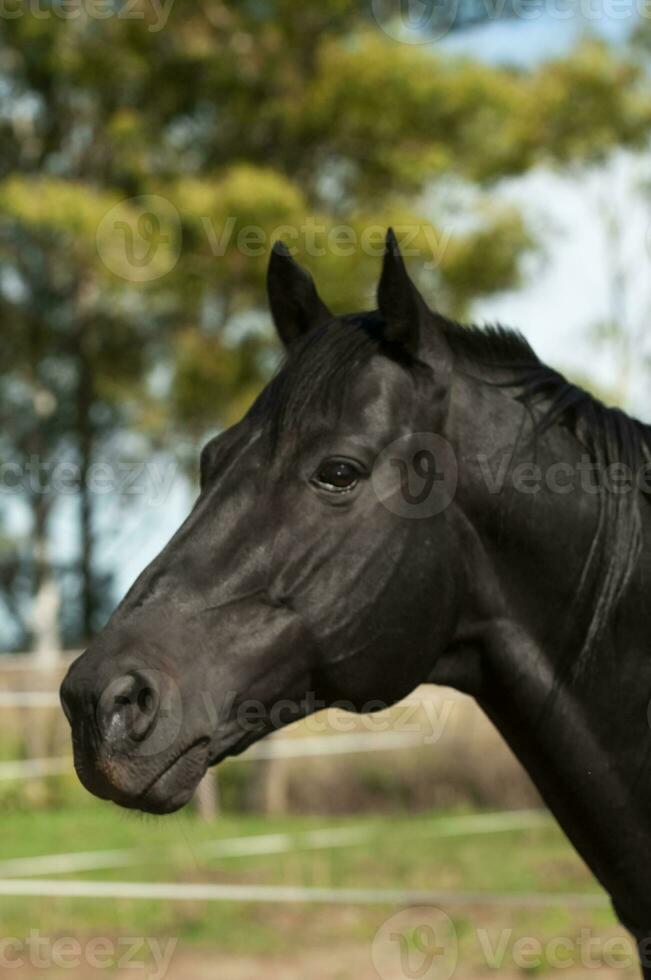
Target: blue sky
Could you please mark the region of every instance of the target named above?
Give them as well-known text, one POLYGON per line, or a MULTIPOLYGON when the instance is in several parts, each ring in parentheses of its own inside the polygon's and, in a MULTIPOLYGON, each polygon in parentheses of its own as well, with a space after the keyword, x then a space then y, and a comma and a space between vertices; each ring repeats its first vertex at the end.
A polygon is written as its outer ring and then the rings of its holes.
MULTIPOLYGON (((535 20, 514 19, 497 21, 481 26, 451 33, 438 43, 451 52, 463 53, 493 63, 507 63, 531 66, 541 61, 567 53, 582 36, 590 33, 601 36, 615 43, 626 38, 634 23, 632 12, 635 6, 632 2, 628 11, 622 11, 626 15, 616 19, 604 15, 582 17, 579 12, 562 21, 541 10, 535 20)), ((606 2, 593 4, 592 9, 598 12, 600 8, 608 6, 606 2)), ((587 12, 591 7, 587 3, 583 5, 587 12)), ((559 1, 558 8, 562 9, 564 4, 559 1)))
MULTIPOLYGON (((625 248, 630 261, 631 279, 638 273, 641 282, 649 281, 651 213, 648 203, 635 189, 639 177, 637 161, 620 153, 607 170, 577 179, 557 173, 538 171, 506 183, 497 192, 500 197, 517 203, 537 234, 545 254, 531 264, 524 285, 516 291, 477 302, 474 315, 479 322, 499 322, 519 328, 530 340, 539 354, 554 366, 593 379, 607 389, 614 384, 613 367, 606 353, 600 355, 588 339, 588 332, 608 315, 611 305, 609 271, 608 238, 601 210, 605 202, 615 203, 625 229, 625 248)), ((440 42, 446 50, 496 63, 505 62, 528 66, 568 53, 584 35, 599 35, 615 43, 624 41, 634 25, 632 4, 616 19, 594 15, 587 20, 577 15, 562 23, 547 14, 533 23, 517 20, 495 22, 483 27, 453 33, 440 42)), ((632 322, 649 314, 650 296, 633 285, 629 309, 632 322)), ((642 416, 651 417, 645 389, 640 383, 631 392, 629 408, 642 416)), ((605 2, 582 6, 593 11, 608 6, 605 2)))

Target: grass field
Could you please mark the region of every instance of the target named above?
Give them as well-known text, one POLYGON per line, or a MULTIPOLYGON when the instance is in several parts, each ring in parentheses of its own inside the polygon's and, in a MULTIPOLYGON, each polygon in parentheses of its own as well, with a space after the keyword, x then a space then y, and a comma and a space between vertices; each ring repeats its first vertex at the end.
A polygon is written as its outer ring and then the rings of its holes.
MULTIPOLYGON (((18 870, 5 862, 42 856, 132 850, 137 857, 118 866, 52 873, 53 880, 114 881, 270 885, 367 889, 405 889, 445 892, 559 895, 552 907, 528 911, 516 903, 498 909, 480 901, 464 906, 445 900, 437 910, 401 909, 393 905, 304 904, 0 897, 0 973, 22 980, 109 977, 129 980, 361 980, 477 980, 559 976, 570 980, 638 978, 631 945, 607 908, 589 911, 569 908, 563 894, 601 894, 592 878, 552 820, 530 829, 487 834, 444 835, 454 807, 536 806, 538 798, 516 762, 472 703, 450 691, 421 690, 418 715, 402 716, 402 705, 386 722, 392 731, 416 720, 429 741, 409 751, 295 760, 286 764, 287 801, 294 813, 315 812, 321 815, 286 817, 226 816, 207 826, 188 811, 162 820, 133 815, 91 799, 72 776, 0 783, 0 879, 19 873, 45 878, 43 869, 18 870), (273 834, 290 835, 290 847, 277 853, 225 857, 209 853, 208 843, 273 834), (300 835, 324 828, 353 828, 363 832, 355 846, 306 849, 300 835), (36 964, 31 954, 4 960, 6 939, 16 939, 22 952, 33 930, 49 941, 36 964), (56 943, 73 939, 81 944, 82 957, 74 969, 53 954, 56 943), (125 941, 144 939, 135 950, 140 972, 123 963, 125 941), (97 939, 107 940, 109 951, 98 968, 88 953, 97 939), (155 942, 174 953, 163 974, 152 947, 155 942), (447 953, 427 961, 427 936, 447 953), (459 959, 455 969, 449 958, 451 949, 459 959)), ((2 715, 0 758, 13 759, 69 752, 67 728, 59 717, 43 745, 30 743, 32 714, 2 715)), ((226 811, 239 813, 251 804, 248 780, 261 781, 245 760, 220 770, 219 787, 226 811)), ((298 727, 295 737, 315 734, 298 727)))
MULTIPOLYGON (((97 880, 238 883, 365 888, 404 888, 458 892, 556 893, 599 893, 592 878, 552 821, 536 828, 483 835, 440 836, 446 817, 439 814, 380 818, 225 818, 207 825, 186 814, 160 820, 131 816, 109 806, 91 803, 75 809, 45 812, 17 812, 4 815, 0 861, 44 855, 135 848, 142 854, 129 866, 56 875, 97 880), (322 827, 365 827, 369 833, 352 846, 314 850, 291 849, 286 853, 213 858, 205 854, 205 842, 247 835, 279 833, 297 834, 322 827)), ((397 910, 387 905, 371 907, 83 899, 0 899, 2 935, 23 938, 33 929, 47 937, 77 937, 83 944, 95 937, 154 937, 179 940, 167 978, 288 977, 391 980, 410 975, 396 970, 388 949, 385 967, 377 968, 378 931, 397 910)), ((622 934, 608 909, 571 911, 561 899, 553 908, 540 909, 444 906, 459 949, 458 976, 571 976, 636 976, 629 950, 615 940, 622 934), (590 940, 590 956, 586 967, 585 943, 590 940)), ((419 914, 399 925, 418 956, 419 914)), ((112 971, 105 967, 98 972, 75 971, 75 976, 134 976, 134 970, 112 971)), ((443 980, 440 963, 418 976, 443 980)), ((44 975, 26 965, 13 976, 44 975)), ((71 976, 70 971, 51 966, 49 976, 71 976)), ((143 947, 137 957, 148 959, 143 947)))

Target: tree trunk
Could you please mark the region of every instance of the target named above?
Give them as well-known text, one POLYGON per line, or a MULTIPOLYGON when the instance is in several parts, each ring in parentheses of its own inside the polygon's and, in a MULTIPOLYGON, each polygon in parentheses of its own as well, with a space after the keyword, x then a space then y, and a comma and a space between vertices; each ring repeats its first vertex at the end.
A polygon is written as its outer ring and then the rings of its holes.
POLYGON ((83 642, 88 643, 97 629, 96 614, 99 605, 94 576, 95 538, 93 525, 94 511, 92 493, 89 486, 89 475, 95 452, 97 432, 93 417, 93 410, 96 397, 95 385, 94 344, 92 311, 97 289, 91 278, 80 283, 77 296, 78 334, 78 369, 76 398, 77 404, 77 427, 80 476, 80 510, 79 515, 81 598, 81 625, 83 642))
POLYGON ((80 478, 80 526, 81 625, 84 642, 88 642, 93 634, 96 602, 93 578, 94 539, 92 501, 88 481, 94 446, 94 431, 91 417, 93 402, 93 378, 92 367, 87 349, 86 331, 82 327, 79 349, 79 369, 77 399, 80 478))
POLYGON ((59 622, 60 592, 58 583, 50 562, 47 532, 47 520, 50 509, 43 494, 34 497, 32 509, 34 520, 33 536, 34 542, 35 574, 35 592, 31 620, 32 648, 40 664, 47 667, 57 668, 61 652, 61 640, 59 622))

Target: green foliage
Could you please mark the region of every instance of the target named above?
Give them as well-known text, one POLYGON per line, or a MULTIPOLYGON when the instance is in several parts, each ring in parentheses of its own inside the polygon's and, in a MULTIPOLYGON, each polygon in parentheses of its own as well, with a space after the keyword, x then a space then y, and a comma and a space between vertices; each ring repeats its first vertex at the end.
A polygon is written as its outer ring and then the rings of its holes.
MULTIPOLYGON (((442 308, 460 315, 478 297, 518 285, 523 257, 534 245, 521 215, 486 206, 491 183, 541 164, 582 165, 602 159, 616 146, 639 147, 651 127, 651 104, 642 61, 621 56, 600 42, 585 43, 569 56, 528 73, 451 57, 436 48, 396 43, 352 0, 300 3, 296 0, 179 0, 165 9, 137 0, 129 17, 96 18, 88 10, 73 18, 26 15, 0 21, 3 83, 13 96, 0 123, 3 146, 0 168, 0 301, 5 377, 0 389, 0 414, 19 418, 14 429, 3 431, 4 450, 13 457, 35 452, 49 459, 68 452, 86 466, 114 444, 117 432, 139 432, 158 444, 173 433, 203 434, 233 420, 248 405, 275 362, 264 296, 265 266, 273 238, 286 237, 323 283, 328 300, 337 311, 372 304, 384 226, 403 226, 417 275, 442 308), (451 180, 475 187, 469 206, 454 215, 426 203, 425 191, 451 180), (126 246, 143 235, 143 209, 158 238, 145 269, 126 246)), ((80 576, 88 578, 95 542, 86 527, 80 576)), ((48 523, 57 501, 40 502, 38 521, 48 523)))
POLYGON ((604 43, 594 41, 581 44, 571 57, 549 63, 538 70, 530 80, 529 111, 521 115, 521 137, 532 157, 541 153, 543 157, 563 165, 580 165, 603 161, 611 151, 618 147, 640 148, 647 143, 651 122, 651 104, 646 73, 642 67, 629 58, 616 58, 604 43))
POLYGON ((646 17, 641 19, 632 36, 632 41, 633 51, 638 54, 644 64, 644 59, 648 57, 651 52, 651 21, 646 17))
POLYGON ((219 339, 190 328, 178 335, 176 346, 176 368, 172 393, 172 410, 176 418, 181 419, 188 430, 201 437, 212 420, 219 419, 225 424, 233 424, 248 409, 259 389, 261 370, 261 357, 266 347, 264 341, 255 336, 242 339, 236 347, 228 347, 219 339))

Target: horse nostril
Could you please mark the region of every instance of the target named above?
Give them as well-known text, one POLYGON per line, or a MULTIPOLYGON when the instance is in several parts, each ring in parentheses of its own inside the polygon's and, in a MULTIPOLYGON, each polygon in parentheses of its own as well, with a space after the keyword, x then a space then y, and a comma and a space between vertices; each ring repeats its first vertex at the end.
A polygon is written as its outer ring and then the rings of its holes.
POLYGON ((152 714, 156 709, 156 695, 152 688, 148 687, 144 687, 139 692, 137 698, 137 705, 144 714, 152 714))
POLYGON ((142 741, 150 733, 157 719, 160 706, 160 697, 157 689, 150 678, 135 671, 111 682, 100 698, 98 709, 98 718, 100 729, 106 739, 118 739, 126 736, 137 741, 142 741))

